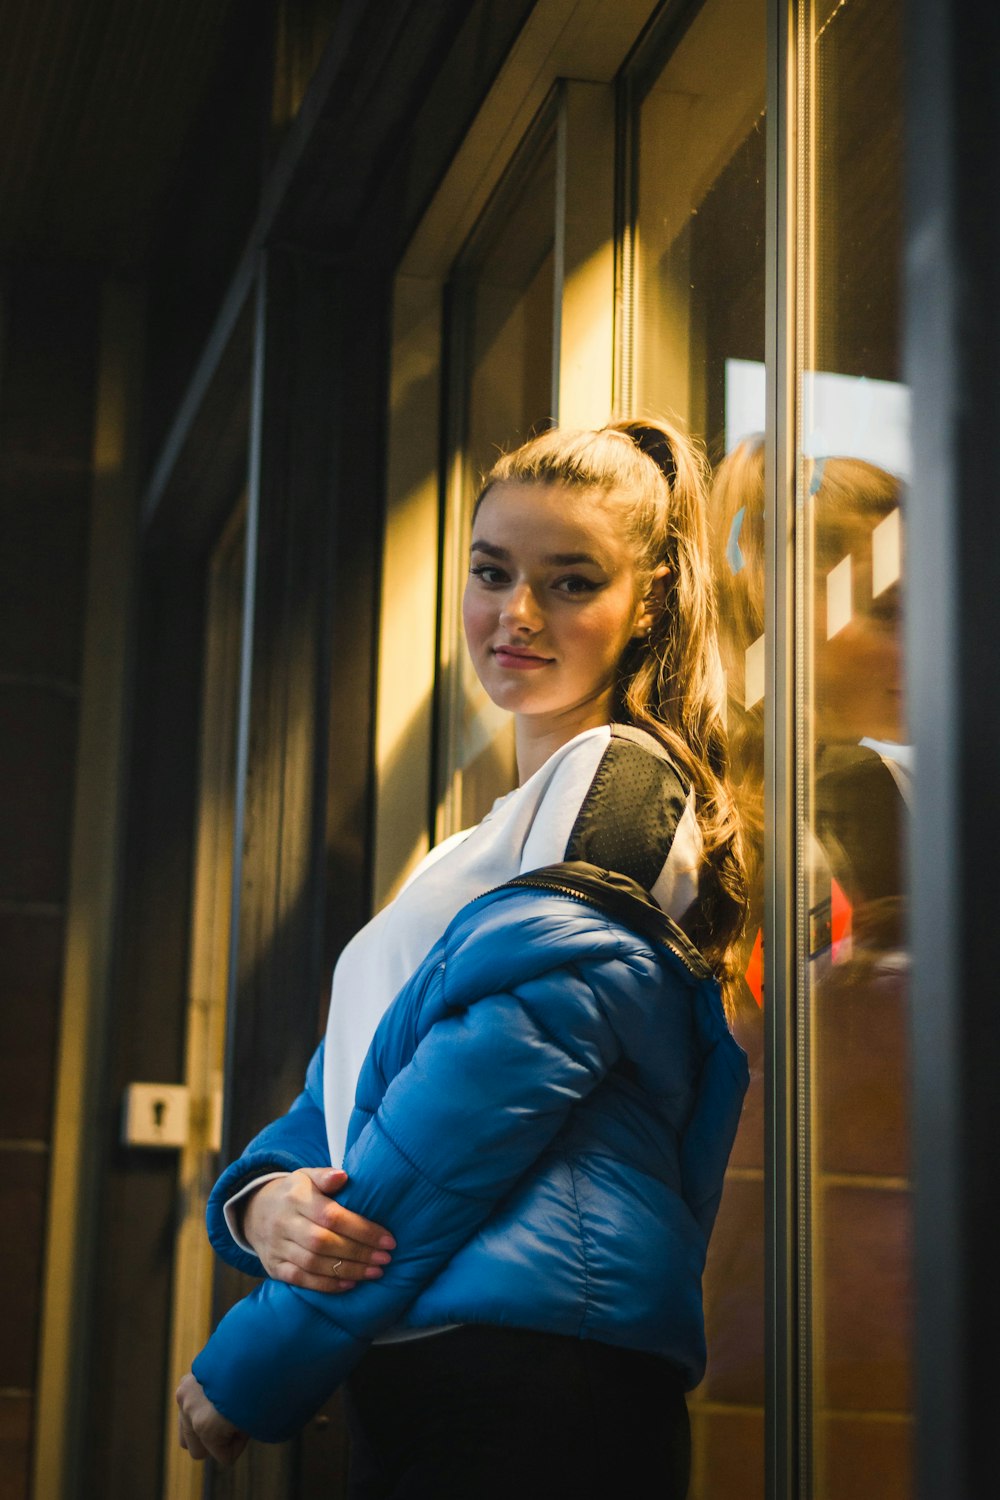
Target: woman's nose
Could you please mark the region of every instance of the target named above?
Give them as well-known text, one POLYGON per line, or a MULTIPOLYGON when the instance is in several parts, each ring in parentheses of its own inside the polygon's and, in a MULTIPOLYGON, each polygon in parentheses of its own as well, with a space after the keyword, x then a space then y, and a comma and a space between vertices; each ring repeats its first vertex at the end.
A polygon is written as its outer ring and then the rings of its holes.
POLYGON ((532 589, 526 583, 513 587, 507 595, 500 613, 501 622, 508 628, 534 632, 541 628, 541 615, 532 589))

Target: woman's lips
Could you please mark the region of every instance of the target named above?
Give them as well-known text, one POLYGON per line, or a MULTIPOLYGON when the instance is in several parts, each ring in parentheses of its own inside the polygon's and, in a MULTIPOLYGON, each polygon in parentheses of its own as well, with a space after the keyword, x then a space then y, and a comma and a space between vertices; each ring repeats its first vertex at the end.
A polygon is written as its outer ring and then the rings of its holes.
POLYGON ((518 649, 501 646, 494 649, 494 657, 498 664, 506 668, 516 670, 534 670, 549 665, 553 659, 518 649))

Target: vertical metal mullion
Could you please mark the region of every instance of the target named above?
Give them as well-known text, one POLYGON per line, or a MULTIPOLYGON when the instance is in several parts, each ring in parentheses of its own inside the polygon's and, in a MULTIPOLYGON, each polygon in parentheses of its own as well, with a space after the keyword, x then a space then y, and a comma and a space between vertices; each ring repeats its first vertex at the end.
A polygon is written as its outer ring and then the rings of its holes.
POLYGON ((568 126, 567 94, 564 80, 558 80, 556 87, 556 174, 554 212, 553 297, 552 351, 551 374, 551 412, 554 426, 560 422, 560 401, 563 303, 565 280, 568 126))
POLYGON ((630 415, 634 411, 635 247, 634 216, 638 199, 638 164, 637 133, 634 123, 636 110, 634 74, 626 68, 619 76, 616 87, 615 156, 615 279, 614 340, 612 383, 612 406, 615 417, 630 415))
POLYGON ((767 26, 767 95, 766 338, 767 404, 765 468, 765 562, 767 583, 765 609, 766 704, 765 709, 765 888, 764 947, 766 963, 765 1182, 766 1244, 766 1492, 770 1500, 791 1500, 798 1492, 798 1412, 795 1115, 796 971, 795 908, 794 609, 793 506, 795 466, 795 188, 794 29, 789 0, 769 0, 767 26))
POLYGON ((476 306, 475 264, 456 266, 443 288, 441 455, 441 504, 439 538, 436 662, 437 677, 430 817, 431 843, 438 843, 462 827, 462 767, 456 763, 455 747, 460 743, 463 686, 460 640, 460 594, 465 565, 462 555, 463 531, 462 524, 467 494, 476 482, 468 457, 468 398, 473 373, 476 306))
POLYGON ((811 903, 810 876, 797 854, 811 825, 813 749, 810 728, 807 647, 811 581, 809 535, 811 516, 805 509, 801 460, 806 372, 815 370, 814 307, 809 283, 816 266, 813 175, 815 166, 811 47, 814 30, 811 0, 792 0, 787 14, 791 29, 788 57, 794 61, 789 93, 795 104, 786 148, 790 183, 794 184, 789 204, 789 238, 796 248, 788 292, 793 335, 788 344, 794 360, 789 371, 790 407, 795 419, 790 434, 790 467, 787 500, 790 510, 791 671, 793 685, 788 717, 792 760, 788 786, 792 855, 789 866, 790 952, 793 986, 789 1006, 794 1019, 794 1065, 790 1101, 794 1123, 794 1183, 792 1187, 795 1251, 790 1292, 794 1299, 795 1461, 797 1493, 804 1499, 813 1495, 813 1428, 812 1397, 813 1289, 811 1073, 812 1063, 809 944, 804 931, 811 903))
MULTIPOLYGON (((794 129, 789 144, 796 184, 793 210, 797 251, 794 286, 795 366, 792 375, 795 394, 794 519, 794 700, 792 718, 792 742, 795 761, 793 825, 797 846, 805 847, 814 825, 815 716, 813 711, 814 515, 811 466, 807 487, 802 435, 813 427, 812 413, 806 413, 807 381, 817 370, 818 225, 818 134, 816 50, 818 23, 816 0, 794 0, 790 13, 794 32, 794 129)), ((817 1438, 824 1439, 825 1427, 817 1428, 814 1412, 818 1340, 822 1339, 813 1287, 822 1283, 822 1236, 813 1234, 817 1211, 813 1084, 817 1064, 812 1021, 810 914, 815 898, 813 873, 804 854, 797 861, 795 884, 796 1057, 795 1096, 796 1142, 796 1286, 798 1485, 802 1497, 813 1497, 817 1438)))
POLYGON ((248 451, 243 590, 236 725, 233 825, 233 852, 226 1006, 226 1029, 222 1147, 225 1154, 229 1148, 229 1115, 231 1098, 232 1056, 237 1027, 237 1000, 239 988, 239 946, 247 776, 248 772, 259 521, 267 316, 267 253, 260 254, 255 286, 252 392, 248 451))

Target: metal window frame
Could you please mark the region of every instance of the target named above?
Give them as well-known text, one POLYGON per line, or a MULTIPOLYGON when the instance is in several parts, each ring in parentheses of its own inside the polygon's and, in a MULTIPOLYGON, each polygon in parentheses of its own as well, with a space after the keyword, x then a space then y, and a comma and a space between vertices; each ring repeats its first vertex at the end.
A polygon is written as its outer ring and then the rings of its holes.
POLYGON ((767 11, 766 268, 765 579, 765 863, 764 947, 767 979, 765 1097, 765 1293, 766 1344, 765 1393, 765 1487, 770 1500, 788 1500, 799 1491, 801 1399, 796 1136, 796 1088, 800 1049, 795 1009, 797 985, 796 935, 794 518, 796 447, 795 354, 797 265, 795 223, 796 178, 792 156, 796 130, 795 69, 792 62, 794 0, 771 0, 767 11))
POLYGON ((996 1014, 996 854, 1000 817, 994 777, 1000 706, 995 659, 996 600, 1000 591, 1000 516, 996 503, 996 415, 1000 384, 996 353, 1000 326, 1000 205, 997 182, 995 61, 1000 33, 995 9, 910 0, 905 13, 907 156, 905 375, 912 394, 913 475, 908 495, 906 640, 908 713, 915 750, 915 817, 909 846, 916 1336, 916 1488, 921 1500, 971 1500, 994 1491, 1000 1300, 995 1263, 1000 1211, 995 1141, 1000 1032, 996 1014))

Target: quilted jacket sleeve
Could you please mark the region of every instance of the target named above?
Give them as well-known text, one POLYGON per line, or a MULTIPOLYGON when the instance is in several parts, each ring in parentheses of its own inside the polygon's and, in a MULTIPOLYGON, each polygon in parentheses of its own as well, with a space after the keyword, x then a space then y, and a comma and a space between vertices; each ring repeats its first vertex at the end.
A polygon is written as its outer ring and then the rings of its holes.
POLYGON ((323 1069, 324 1043, 320 1043, 310 1062, 303 1091, 295 1100, 286 1114, 264 1128, 219 1178, 209 1197, 206 1216, 209 1239, 219 1257, 238 1270, 260 1278, 266 1274, 258 1257, 240 1248, 233 1239, 224 1215, 225 1203, 251 1181, 266 1174, 329 1165, 329 1151, 323 1109, 323 1069))
MULTIPOLYGON (((263 1440, 280 1441, 296 1431, 351 1370, 373 1337, 393 1326, 416 1296, 483 1221, 559 1130, 572 1106, 590 1092, 617 1060, 621 1049, 611 1020, 622 981, 621 965, 608 963, 559 969, 510 992, 489 996, 436 1022, 387 1089, 377 1114, 366 1125, 344 1161, 350 1179, 339 1201, 360 1214, 393 1226, 398 1246, 384 1277, 339 1298, 268 1280, 227 1314, 192 1367, 212 1403, 237 1426, 263 1440)), ((654 1005, 661 976, 652 957, 644 977, 630 961, 628 986, 633 1003, 638 982, 654 1005)))

